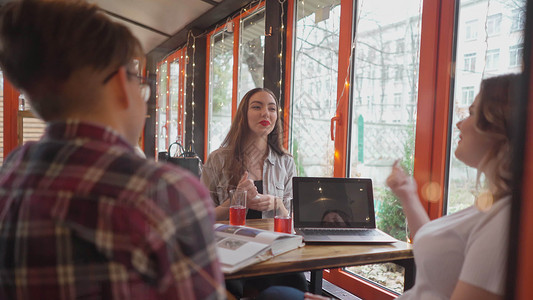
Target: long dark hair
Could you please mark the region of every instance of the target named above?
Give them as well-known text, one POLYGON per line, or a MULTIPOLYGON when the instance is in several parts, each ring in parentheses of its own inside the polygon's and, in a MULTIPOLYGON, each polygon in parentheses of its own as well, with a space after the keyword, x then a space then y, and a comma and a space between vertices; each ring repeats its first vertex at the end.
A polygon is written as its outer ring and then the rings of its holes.
POLYGON ((283 133, 281 120, 279 112, 279 102, 273 92, 266 88, 254 88, 246 93, 243 97, 238 107, 236 114, 229 131, 222 143, 221 146, 228 149, 228 156, 226 159, 228 167, 224 169, 225 175, 230 177, 229 184, 236 186, 238 182, 245 170, 244 161, 245 141, 251 131, 248 125, 247 113, 249 106, 250 98, 255 94, 262 91, 270 94, 276 103, 276 110, 277 118, 273 130, 267 137, 267 144, 275 152, 280 155, 290 155, 283 146, 283 140, 282 142, 283 133))

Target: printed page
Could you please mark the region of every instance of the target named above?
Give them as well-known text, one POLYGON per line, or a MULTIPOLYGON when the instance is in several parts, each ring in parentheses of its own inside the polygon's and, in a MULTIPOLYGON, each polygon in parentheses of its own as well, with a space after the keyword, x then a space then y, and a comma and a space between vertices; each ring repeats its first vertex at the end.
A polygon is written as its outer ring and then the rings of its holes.
POLYGON ((228 270, 234 269, 233 267, 241 265, 247 265, 260 260, 255 258, 267 249, 269 245, 261 243, 257 243, 250 241, 228 237, 216 236, 217 252, 221 263, 226 266, 228 270))
POLYGON ((216 233, 228 237, 234 234, 238 238, 250 241, 266 244, 271 244, 277 239, 285 239, 294 237, 294 235, 285 234, 262 230, 244 226, 237 226, 222 224, 215 224, 215 229, 216 233))

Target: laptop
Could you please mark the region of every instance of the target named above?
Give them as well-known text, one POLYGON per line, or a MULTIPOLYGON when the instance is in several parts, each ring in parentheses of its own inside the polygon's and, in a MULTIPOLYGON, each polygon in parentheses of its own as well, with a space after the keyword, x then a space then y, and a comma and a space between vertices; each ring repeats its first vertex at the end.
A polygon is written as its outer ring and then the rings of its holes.
POLYGON ((302 235, 305 242, 358 243, 391 243, 399 241, 377 229, 375 219, 372 179, 363 178, 349 178, 293 177, 293 196, 294 228, 297 234, 302 235))

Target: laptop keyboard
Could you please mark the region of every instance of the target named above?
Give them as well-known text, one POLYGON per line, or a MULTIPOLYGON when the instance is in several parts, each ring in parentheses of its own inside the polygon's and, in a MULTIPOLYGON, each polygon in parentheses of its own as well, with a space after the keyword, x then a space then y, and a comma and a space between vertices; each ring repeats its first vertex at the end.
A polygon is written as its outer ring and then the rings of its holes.
POLYGON ((344 229, 305 229, 301 231, 306 235, 323 236, 336 236, 334 235, 341 236, 345 235, 358 236, 380 236, 379 232, 372 230, 356 230, 352 229, 348 230, 344 229))

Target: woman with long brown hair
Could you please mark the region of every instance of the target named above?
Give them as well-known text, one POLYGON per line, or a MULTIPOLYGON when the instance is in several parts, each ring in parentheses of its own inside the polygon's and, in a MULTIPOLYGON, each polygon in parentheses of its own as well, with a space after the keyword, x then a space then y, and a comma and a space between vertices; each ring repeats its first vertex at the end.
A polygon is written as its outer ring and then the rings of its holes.
MULTIPOLYGON (((229 191, 233 189, 247 190, 247 205, 248 211, 247 218, 273 218, 275 200, 282 207, 287 207, 287 200, 292 198, 292 177, 296 175, 296 170, 293 158, 284 148, 282 144, 282 126, 279 114, 279 104, 274 94, 266 88, 255 88, 246 93, 240 103, 230 129, 220 148, 210 154, 203 169, 201 180, 209 188, 214 203, 217 220, 227 220, 229 216, 229 191)), ((303 272, 248 280, 226 280, 227 289, 236 297, 240 297, 244 294, 255 294, 272 285, 284 285, 293 287, 303 291, 307 291, 307 283, 303 272)))
POLYGON ((215 206, 217 220, 227 220, 229 216, 229 191, 233 189, 247 190, 247 198, 248 218, 254 214, 256 218, 273 218, 274 201, 285 202, 292 197, 292 178, 296 172, 293 158, 284 148, 282 144, 282 127, 279 115, 279 104, 274 94, 266 88, 255 88, 246 93, 240 103, 231 127, 220 148, 210 154, 203 169, 201 180, 209 188, 215 206))

